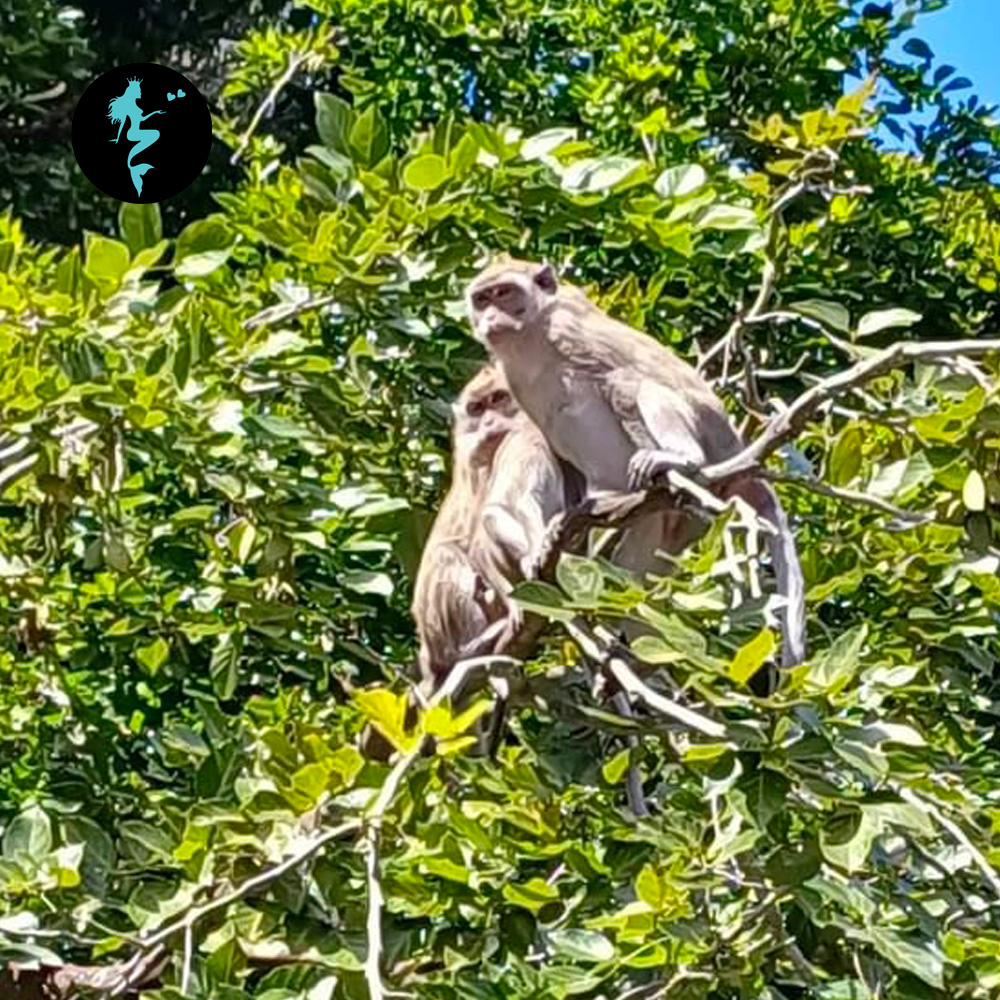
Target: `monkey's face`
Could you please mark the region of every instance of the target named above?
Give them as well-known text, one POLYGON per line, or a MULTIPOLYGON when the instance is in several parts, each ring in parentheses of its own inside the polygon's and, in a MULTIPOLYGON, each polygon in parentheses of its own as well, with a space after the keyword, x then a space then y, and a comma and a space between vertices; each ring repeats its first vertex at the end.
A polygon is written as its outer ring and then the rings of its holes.
POLYGON ((476 337, 489 348, 508 335, 516 335, 533 326, 542 315, 549 299, 556 291, 555 275, 549 265, 512 265, 492 273, 488 272, 473 282, 468 293, 468 308, 476 337))
POLYGON ((506 436, 515 429, 519 411, 509 391, 492 369, 487 369, 485 375, 477 376, 465 389, 455 407, 455 424, 456 444, 460 444, 472 465, 483 466, 491 464, 498 448, 506 436))

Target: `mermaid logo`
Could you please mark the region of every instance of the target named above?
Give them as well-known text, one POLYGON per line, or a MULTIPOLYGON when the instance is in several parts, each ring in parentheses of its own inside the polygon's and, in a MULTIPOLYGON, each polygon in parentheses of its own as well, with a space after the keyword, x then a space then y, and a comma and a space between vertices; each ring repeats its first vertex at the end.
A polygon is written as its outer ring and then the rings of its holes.
POLYGON ((124 93, 109 102, 108 116, 112 122, 119 125, 118 135, 110 141, 118 144, 125 121, 129 120, 129 127, 126 138, 135 143, 128 155, 128 167, 138 197, 142 195, 143 175, 154 166, 146 162, 135 162, 137 156, 160 139, 160 132, 152 128, 140 129, 141 123, 153 115, 165 113, 162 108, 143 114, 138 106, 138 101, 141 97, 141 80, 137 77, 128 79, 128 84, 124 93))
POLYGON ((106 193, 122 201, 144 203, 161 201, 183 190, 197 178, 206 163, 212 142, 211 117, 204 99, 190 80, 168 67, 155 64, 131 64, 105 73, 91 84, 78 102, 73 121, 73 147, 78 162, 88 179, 106 193), (146 120, 159 115, 154 126, 146 120))

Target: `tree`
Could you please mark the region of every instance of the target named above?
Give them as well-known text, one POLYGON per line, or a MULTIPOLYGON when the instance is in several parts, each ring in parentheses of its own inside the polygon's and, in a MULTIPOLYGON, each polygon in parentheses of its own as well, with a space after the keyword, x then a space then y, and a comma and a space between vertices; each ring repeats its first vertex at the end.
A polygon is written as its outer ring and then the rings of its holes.
POLYGON ((12 212, 0 224, 0 782, 0 992, 17 997, 119 987, 151 997, 361 998, 403 988, 420 997, 991 997, 997 982, 996 852, 997 446, 996 282, 1000 259, 996 190, 970 170, 969 149, 995 164, 996 138, 978 104, 953 105, 948 79, 919 48, 912 68, 888 65, 884 49, 932 0, 891 10, 831 1, 564 3, 319 3, 302 27, 255 23, 229 69, 217 132, 246 168, 243 182, 174 236, 154 207, 122 206, 115 234, 88 232, 79 247, 29 241, 12 212), (405 669, 414 657, 407 582, 446 472, 446 403, 482 358, 466 333, 458 293, 480 257, 500 248, 555 260, 608 309, 703 363, 758 441, 786 407, 814 399, 772 470, 795 521, 809 587, 812 658, 764 700, 747 683, 774 645, 763 605, 731 582, 727 511, 670 577, 645 590, 599 559, 563 556, 549 580, 523 585, 520 599, 553 624, 517 678, 533 696, 511 713, 511 737, 494 763, 470 752, 469 726, 489 699, 456 716, 442 700, 406 728, 405 669), (593 665, 613 659, 604 623, 639 616, 654 633, 613 656, 640 703, 629 721, 589 690, 593 665), (906 124, 872 86, 887 75, 911 102, 938 101, 938 119, 911 154, 884 148, 876 121, 906 124), (388 764, 363 758, 356 735, 371 720, 399 749, 388 764), (636 823, 623 807, 629 763, 640 769, 653 816, 636 823), (917 346, 839 384, 828 380, 905 338, 917 346), (323 73, 309 145, 301 144, 300 92, 323 73))

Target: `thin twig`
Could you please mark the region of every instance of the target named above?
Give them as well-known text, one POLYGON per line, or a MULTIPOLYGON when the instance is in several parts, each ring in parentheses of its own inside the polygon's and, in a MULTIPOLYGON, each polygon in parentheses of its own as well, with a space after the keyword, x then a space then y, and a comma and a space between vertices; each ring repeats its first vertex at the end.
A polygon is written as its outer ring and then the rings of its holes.
POLYGON ((308 56, 307 52, 296 52, 291 54, 288 66, 273 86, 257 109, 230 160, 230 164, 234 165, 240 160, 260 122, 266 113, 272 109, 280 92, 288 83, 308 56))
POLYGON ((651 708, 677 721, 686 726, 714 739, 727 739, 728 732, 725 726, 658 693, 644 684, 627 663, 622 651, 613 652, 608 644, 602 643, 582 619, 576 618, 566 624, 568 630, 587 657, 607 670, 625 693, 636 697, 644 702, 651 708))
POLYGON ((938 805, 931 800, 920 795, 908 787, 891 780, 888 785, 907 803, 928 814, 968 852, 999 900, 1000 898, 1000 875, 983 854, 972 842, 959 825, 949 818, 938 805))
POLYGON ((180 988, 182 995, 187 995, 190 986, 191 970, 193 955, 193 931, 192 924, 188 922, 184 930, 182 974, 180 988))
POLYGON ((861 491, 828 485, 816 479, 799 476, 783 475, 763 470, 760 476, 770 481, 801 487, 815 493, 854 504, 870 507, 913 526, 929 523, 934 520, 934 515, 930 513, 908 510, 861 491))
POLYGON ((244 321, 244 330, 251 331, 261 326, 281 321, 287 321, 309 311, 322 308, 334 304, 338 301, 337 296, 329 294, 308 298, 300 302, 289 302, 279 303, 266 307, 244 321))
POLYGON ((140 940, 141 951, 125 966, 124 974, 111 992, 111 996, 120 996, 135 984, 135 971, 148 954, 163 946, 174 935, 186 931, 207 916, 240 901, 260 889, 272 883, 314 855, 332 841, 359 830, 363 824, 356 820, 341 824, 312 839, 304 846, 279 863, 260 872, 229 892, 207 903, 191 908, 182 917, 140 940))
MULTIPOLYGON (((381 1000, 395 993, 386 989, 382 980, 381 969, 383 949, 382 920, 384 898, 381 886, 379 855, 379 839, 385 815, 394 800, 402 780, 409 769, 422 755, 421 742, 397 760, 382 786, 364 821, 364 846, 366 858, 368 909, 366 920, 367 947, 364 969, 370 1000, 381 1000)), ((428 700, 427 707, 432 708, 462 689, 471 673, 494 663, 499 666, 508 666, 512 658, 482 656, 459 661, 447 676, 444 682, 428 700)))

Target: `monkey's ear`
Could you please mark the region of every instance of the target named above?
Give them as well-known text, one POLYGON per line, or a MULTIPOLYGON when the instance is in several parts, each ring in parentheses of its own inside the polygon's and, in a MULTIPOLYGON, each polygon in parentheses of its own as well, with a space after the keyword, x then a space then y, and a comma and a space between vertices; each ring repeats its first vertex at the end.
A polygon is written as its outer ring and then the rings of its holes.
POLYGON ((557 289, 557 277, 554 269, 550 263, 545 261, 538 270, 534 278, 534 283, 545 292, 551 293, 555 293, 557 289))

